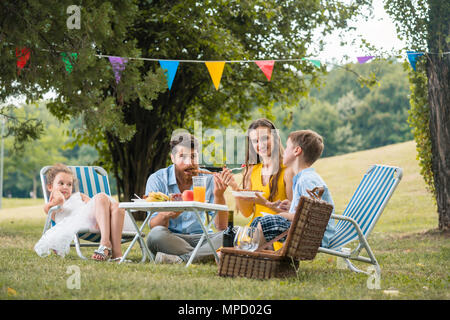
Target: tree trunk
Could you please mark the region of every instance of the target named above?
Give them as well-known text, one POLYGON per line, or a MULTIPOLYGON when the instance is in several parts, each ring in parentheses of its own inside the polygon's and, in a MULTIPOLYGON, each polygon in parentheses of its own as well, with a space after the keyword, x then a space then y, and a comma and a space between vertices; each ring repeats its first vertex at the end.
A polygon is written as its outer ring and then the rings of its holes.
MULTIPOLYGON (((159 169, 165 167, 170 149, 169 144, 172 130, 181 127, 186 111, 183 107, 172 101, 165 95, 155 103, 155 107, 150 111, 140 107, 138 103, 129 109, 132 114, 128 114, 125 118, 129 116, 133 116, 136 124, 136 134, 129 142, 121 142, 119 138, 110 134, 107 135, 110 153, 112 154, 114 167, 114 174, 116 178, 119 195, 119 201, 129 201, 133 198, 135 193, 140 196, 144 195, 147 180, 150 175, 159 169)), ((136 220, 142 220, 146 217, 144 212, 134 212, 134 216, 136 220)))
POLYGON ((33 185, 32 198, 35 199, 37 198, 37 181, 36 176, 33 176, 33 185))
POLYGON ((439 218, 439 230, 445 232, 450 232, 450 87, 449 83, 450 79, 450 54, 440 55, 435 53, 450 51, 446 38, 450 33, 450 17, 448 13, 450 9, 450 4, 446 1, 433 0, 428 2, 430 11, 428 31, 428 48, 430 53, 427 60, 428 95, 430 111, 430 129, 432 153, 432 168, 434 179, 437 207, 439 218))

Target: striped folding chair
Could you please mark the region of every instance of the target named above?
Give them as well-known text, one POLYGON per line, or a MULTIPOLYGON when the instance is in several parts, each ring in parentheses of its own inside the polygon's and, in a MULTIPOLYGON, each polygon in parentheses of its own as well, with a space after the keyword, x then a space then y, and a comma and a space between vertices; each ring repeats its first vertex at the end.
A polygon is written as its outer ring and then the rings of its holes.
MULTIPOLYGON (((103 168, 96 166, 68 166, 73 172, 76 178, 74 185, 74 192, 80 192, 85 194, 92 198, 95 194, 103 192, 108 195, 111 195, 107 173, 103 168)), ((81 253, 81 247, 97 247, 100 241, 100 233, 93 233, 86 230, 81 230, 74 238, 74 243, 70 246, 75 246, 78 256, 86 261, 88 259, 81 253), (79 241, 84 239, 84 242, 79 241)), ((45 203, 48 203, 50 194, 47 189, 46 173, 52 166, 46 166, 41 169, 40 174, 41 181, 45 203)), ((49 209, 43 232, 44 233, 50 228, 56 224, 51 218, 53 211, 58 209, 60 207, 56 206, 49 209)), ((124 243, 132 241, 136 234, 136 232, 128 231, 123 231, 122 236, 122 243, 124 243)), ((146 260, 146 254, 142 243, 140 243, 142 254, 142 262, 146 260)), ((143 238, 146 235, 140 234, 143 238)))
POLYGON ((371 273, 360 270, 353 265, 350 260, 365 262, 373 265, 377 274, 381 273, 380 267, 367 241, 367 239, 401 179, 402 175, 402 168, 382 165, 372 165, 365 174, 362 180, 351 198, 342 215, 331 214, 331 218, 338 220, 335 233, 331 239, 327 248, 320 247, 319 252, 330 254, 343 258, 350 270, 370 274, 371 273), (351 252, 342 250, 342 247, 355 240, 359 240, 357 247, 351 252), (365 249, 369 257, 360 256, 361 249, 365 249))

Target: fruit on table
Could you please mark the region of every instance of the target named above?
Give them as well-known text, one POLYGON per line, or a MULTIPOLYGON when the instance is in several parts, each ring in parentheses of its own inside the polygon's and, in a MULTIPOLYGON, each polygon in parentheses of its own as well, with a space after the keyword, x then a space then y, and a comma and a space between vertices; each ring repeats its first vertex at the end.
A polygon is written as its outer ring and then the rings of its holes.
POLYGON ((173 193, 169 195, 170 201, 182 201, 182 194, 180 193, 173 193))
POLYGON ((161 192, 150 192, 145 199, 146 201, 151 202, 156 202, 169 201, 169 196, 161 192))
POLYGON ((193 190, 186 190, 182 193, 182 197, 183 201, 193 201, 194 199, 194 195, 193 190))

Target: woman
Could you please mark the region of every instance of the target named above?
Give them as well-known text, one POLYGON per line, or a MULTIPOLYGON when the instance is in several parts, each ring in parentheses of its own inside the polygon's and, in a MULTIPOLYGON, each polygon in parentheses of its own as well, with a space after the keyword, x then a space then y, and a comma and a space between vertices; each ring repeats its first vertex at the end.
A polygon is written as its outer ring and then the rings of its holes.
MULTIPOLYGON (((263 213, 275 214, 287 209, 292 199, 292 187, 293 171, 284 166, 282 156, 284 150, 282 146, 278 131, 273 123, 267 119, 262 118, 252 122, 248 129, 246 140, 246 145, 245 168, 243 173, 242 186, 243 190, 259 191, 263 192, 262 197, 252 198, 236 197, 236 204, 239 211, 246 217, 251 217, 250 224, 254 219, 263 215, 263 213)), ((224 175, 224 182, 228 185, 235 191, 239 190, 239 186, 234 179, 230 170, 224 169, 228 173, 224 175)), ((276 251, 281 246, 278 244, 274 247, 276 251)))

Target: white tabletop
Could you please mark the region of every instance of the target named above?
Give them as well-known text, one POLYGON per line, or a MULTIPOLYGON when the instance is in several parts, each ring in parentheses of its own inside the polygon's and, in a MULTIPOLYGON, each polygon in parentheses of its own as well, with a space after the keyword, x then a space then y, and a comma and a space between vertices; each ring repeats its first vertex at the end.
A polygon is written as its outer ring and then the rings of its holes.
POLYGON ((186 211, 195 210, 218 211, 227 211, 229 210, 228 206, 219 204, 214 204, 201 202, 191 201, 171 201, 153 202, 142 201, 138 202, 119 202, 119 208, 128 209, 147 211, 159 211, 163 210, 174 211, 186 211))

